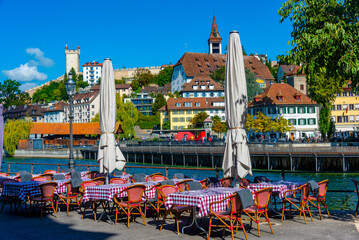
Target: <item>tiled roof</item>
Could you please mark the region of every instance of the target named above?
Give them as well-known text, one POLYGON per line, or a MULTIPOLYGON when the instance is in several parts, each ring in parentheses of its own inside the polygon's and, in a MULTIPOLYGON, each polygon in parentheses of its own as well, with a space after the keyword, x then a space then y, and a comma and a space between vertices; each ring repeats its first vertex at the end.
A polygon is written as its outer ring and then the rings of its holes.
POLYGON ((194 78, 188 83, 183 84, 181 92, 196 91, 224 91, 223 85, 215 81, 208 76, 200 76, 194 78), (193 88, 193 86, 197 86, 199 88, 195 89, 193 88), (205 89, 202 89, 201 86, 202 86, 205 85, 205 89), (208 86, 212 86, 213 84, 213 89, 209 89, 211 88, 208 86))
POLYGON ((45 108, 44 112, 51 112, 60 111, 64 111, 64 106, 68 105, 66 104, 62 101, 60 102, 59 102, 53 105, 54 106, 50 106, 46 108, 45 108))
POLYGON ((166 106, 162 107, 159 111, 174 110, 194 110, 215 109, 224 109, 224 105, 220 106, 213 106, 217 103, 224 103, 224 99, 220 97, 210 98, 200 97, 196 97, 198 98, 168 98, 166 106), (186 103, 192 103, 192 105, 190 106, 186 106, 185 102, 186 103), (177 104, 180 104, 180 107, 177 107, 177 104))
POLYGON ((300 66, 295 66, 292 70, 285 74, 285 76, 300 75, 306 75, 304 74, 297 74, 299 70, 301 70, 302 67, 300 66))
POLYGON ((103 64, 102 63, 96 62, 88 62, 84 64, 81 66, 86 67, 101 66, 102 68, 103 64))
MULTIPOLYGON (((131 86, 131 84, 115 84, 115 89, 129 89, 131 86)), ((93 85, 90 89, 90 91, 99 91, 100 89, 100 85, 93 85)))
POLYGON ((298 67, 298 65, 281 65, 278 67, 282 68, 283 72, 286 74, 287 74, 292 71, 294 71, 292 70, 296 67, 298 67))
POLYGON ((144 87, 141 89, 141 93, 159 93, 166 94, 171 91, 171 83, 167 83, 163 86, 150 86, 144 87))
POLYGON ((43 116, 43 113, 44 109, 37 105, 23 105, 19 106, 4 108, 4 112, 3 113, 5 118, 10 117, 15 117, 13 118, 19 117, 17 118, 28 116, 43 116))
MULTIPOLYGON (((69 135, 70 130, 69 129, 70 124, 68 123, 33 123, 32 127, 30 131, 30 134, 40 134, 61 135, 69 135)), ((73 134, 76 135, 101 134, 100 126, 99 122, 91 122, 89 123, 73 123, 73 134)), ((123 133, 123 131, 119 122, 116 123, 115 132, 118 133, 123 133)))
POLYGON ((100 94, 99 91, 95 91, 93 92, 81 93, 77 93, 73 98, 74 103, 75 105, 77 100, 89 99, 89 102, 91 102, 100 94))
POLYGON ((253 101, 249 104, 249 108, 250 107, 261 105, 290 105, 317 104, 316 102, 311 100, 307 95, 300 93, 300 100, 296 100, 295 96, 299 96, 298 94, 298 90, 288 84, 284 83, 274 83, 265 89, 265 91, 261 94, 254 97, 255 101, 253 101), (281 98, 284 100, 282 101, 281 101, 277 98, 281 98))
MULTIPOLYGON (((222 54, 193 53, 186 52, 179 60, 174 67, 179 66, 177 65, 182 65, 187 76, 187 77, 191 78, 201 76, 208 76, 222 66, 226 64, 226 55, 222 54)), ((250 69, 259 77, 265 80, 272 80, 274 79, 270 71, 267 66, 266 66, 254 56, 243 56, 245 68, 250 69)))

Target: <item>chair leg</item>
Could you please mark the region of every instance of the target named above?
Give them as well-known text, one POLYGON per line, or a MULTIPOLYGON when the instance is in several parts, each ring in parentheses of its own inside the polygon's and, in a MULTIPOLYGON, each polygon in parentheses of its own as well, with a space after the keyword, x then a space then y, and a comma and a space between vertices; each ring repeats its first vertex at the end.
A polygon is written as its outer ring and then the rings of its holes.
POLYGON ((166 210, 164 215, 162 223, 160 228, 160 232, 162 230, 164 222, 165 222, 166 217, 168 213, 168 211, 166 210))
POLYGON ((317 204, 317 206, 319 213, 320 220, 322 220, 321 211, 320 201, 318 199, 317 204))
POLYGON ((270 221, 268 215, 267 211, 264 212, 266 213, 264 213, 267 221, 270 227, 272 234, 274 234, 270 221))
MULTIPOLYGON (((313 220, 312 215, 308 204, 307 202, 306 207, 307 209, 312 222, 313 222, 313 220)), ((319 206, 319 203, 318 204, 319 206)))
POLYGON ((207 240, 211 239, 210 238, 212 223, 212 217, 210 217, 209 224, 208 236, 207 240))
POLYGON ((55 217, 57 218, 57 212, 54 205, 53 201, 51 201, 51 206, 54 212, 55 217))
MULTIPOLYGON (((322 203, 326 210, 329 218, 331 218, 330 213, 326 204, 324 200, 322 203)), ((358 205, 359 207, 359 202, 358 205)))
POLYGON ((256 223, 257 223, 258 237, 260 237, 260 227, 259 223, 260 225, 258 213, 256 211, 255 215, 256 223))
POLYGON ((246 240, 248 240, 247 234, 245 228, 243 224, 243 222, 241 218, 239 218, 240 222, 240 226, 242 227, 246 240))
POLYGON ((305 212, 305 208, 303 205, 301 208, 301 213, 303 213, 303 217, 304 217, 305 224, 307 224, 306 216, 305 212))
POLYGON ((359 206, 359 199, 358 201, 355 212, 355 217, 357 217, 357 214, 359 206))
POLYGON ((283 203, 282 212, 281 222, 283 222, 284 215, 285 209, 285 203, 283 203))
MULTIPOLYGON (((145 218, 146 216, 142 211, 141 206, 139 206, 139 210, 145 226, 146 224, 145 218)), ((146 211, 146 210, 145 209, 145 211, 146 211)))

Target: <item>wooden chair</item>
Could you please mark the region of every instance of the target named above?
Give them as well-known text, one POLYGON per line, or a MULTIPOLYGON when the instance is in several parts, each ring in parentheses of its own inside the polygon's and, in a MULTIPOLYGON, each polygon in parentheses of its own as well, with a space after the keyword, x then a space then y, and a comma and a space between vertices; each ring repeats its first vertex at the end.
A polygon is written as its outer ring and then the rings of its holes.
POLYGON ((97 177, 95 176, 100 172, 96 171, 91 171, 85 174, 89 179, 93 179, 97 177))
POLYGON ((59 173, 57 171, 53 170, 48 170, 44 171, 45 175, 47 173, 54 174, 59 173))
POLYGON ((222 187, 232 187, 232 185, 234 178, 232 177, 228 177, 224 178, 220 179, 220 180, 222 187))
POLYGON ((192 182, 194 180, 190 179, 185 179, 185 180, 178 182, 175 184, 177 186, 178 190, 182 192, 185 191, 186 187, 186 183, 188 182, 192 182))
MULTIPOLYGON (((3 198, 3 203, 0 214, 1 213, 3 212, 3 209, 6 203, 10 203, 10 210, 12 213, 12 209, 13 203, 15 206, 15 210, 16 208, 16 204, 19 203, 19 199, 17 194, 6 194, 8 195, 4 195, 0 196, 3 198)), ((15 179, 7 179, 2 182, 2 187, 4 187, 4 185, 8 183, 17 182, 15 179)))
POLYGON ((152 176, 151 179, 153 181, 161 181, 168 180, 168 178, 164 176, 160 175, 154 175, 156 176, 152 176))
POLYGON ((106 177, 98 177, 91 180, 96 183, 98 184, 96 185, 104 185, 106 180, 106 177))
POLYGON ((305 212, 308 212, 312 221, 314 221, 313 220, 309 206, 308 207, 309 185, 305 184, 293 190, 289 190, 285 192, 284 197, 282 201, 282 214, 281 221, 283 221, 285 211, 289 211, 291 216, 292 211, 299 211, 300 213, 300 217, 303 213, 304 220, 306 224, 307 223, 306 216, 305 212), (288 204, 290 208, 289 210, 285 208, 286 204, 288 204), (296 196, 299 195, 296 193, 300 192, 300 196, 296 196), (287 197, 287 195, 293 196, 291 197, 287 197), (294 207, 293 209, 291 208, 294 207))
POLYGON ((67 211, 67 216, 68 216, 70 205, 77 205, 80 209, 81 212, 81 206, 79 200, 80 196, 79 195, 79 187, 75 188, 72 188, 71 183, 71 181, 67 181, 67 182, 61 185, 60 187, 64 185, 66 186, 67 192, 65 193, 57 194, 58 196, 58 198, 56 202, 56 212, 58 209, 59 200, 61 205, 61 202, 66 205, 67 211))
MULTIPOLYGON (((160 229, 161 232, 163 225, 168 214, 174 214, 175 222, 176 220, 176 227, 178 235, 179 233, 179 219, 181 214, 190 210, 192 210, 192 207, 190 206, 183 206, 173 205, 170 209, 166 210, 164 215, 163 220, 160 229)), ((165 202, 169 194, 177 192, 178 190, 179 189, 174 186, 170 185, 162 185, 158 187, 158 192, 160 195, 163 201, 164 202, 165 202)), ((193 213, 194 212, 191 212, 191 216, 193 213)))
POLYGON ((351 179, 353 182, 356 188, 356 192, 358 197, 358 200, 355 212, 355 217, 357 217, 358 210, 359 206, 359 181, 358 181, 355 179, 351 179))
POLYGON ((212 227, 219 227, 223 228, 223 236, 225 233, 225 229, 228 228, 231 232, 232 240, 234 240, 234 228, 236 228, 235 233, 238 231, 238 228, 242 228, 245 236, 246 240, 248 240, 247 236, 242 220, 241 216, 242 210, 242 206, 241 201, 237 193, 236 193, 219 201, 213 202, 210 203, 209 208, 210 213, 209 214, 210 219, 209 221, 208 240, 210 239, 212 227), (217 212, 213 210, 213 205, 223 203, 221 202, 228 201, 228 205, 227 206, 228 210, 224 212, 217 212), (219 224, 213 224, 213 219, 219 219, 219 224))
POLYGON ((45 177, 39 176, 35 177, 34 176, 31 180, 31 181, 44 182, 49 180, 45 177))
POLYGON ((330 214, 328 209, 326 203, 325 199, 327 191, 327 187, 329 183, 329 180, 325 180, 318 183, 319 187, 319 189, 316 195, 310 195, 308 196, 309 206, 310 207, 312 206, 318 209, 320 218, 320 220, 322 219, 321 212, 321 203, 326 210, 329 218, 330 218, 330 214))
POLYGON ((41 196, 31 198, 30 206, 30 210, 32 206, 31 203, 31 202, 39 207, 41 211, 41 220, 43 217, 43 213, 44 209, 49 208, 50 208, 53 210, 55 217, 57 217, 56 213, 56 209, 54 205, 54 192, 57 186, 57 183, 55 182, 47 182, 40 185, 39 186, 39 187, 41 191, 41 196), (49 206, 46 205, 49 204, 49 206))
POLYGON ((43 177, 47 179, 49 181, 51 181, 54 174, 52 173, 45 173, 40 175, 39 176, 39 177, 43 177))
MULTIPOLYGON (((243 210, 243 212, 249 216, 250 218, 250 224, 251 228, 253 220, 257 225, 258 233, 259 238, 260 236, 260 224, 258 224, 262 221, 266 221, 269 224, 272 234, 274 233, 269 219, 267 211, 269 202, 271 197, 271 194, 273 190, 274 189, 270 187, 268 188, 264 188, 254 193, 255 199, 254 198, 255 205, 252 206, 243 210), (265 217, 265 220, 260 220, 261 216, 265 217)), ((246 220, 248 219, 244 219, 242 220, 246 220)))
POLYGON ((126 192, 129 199, 125 201, 121 201, 115 194, 114 198, 114 202, 116 207, 115 218, 115 225, 117 222, 119 212, 119 208, 123 213, 127 215, 127 227, 129 227, 130 223, 130 219, 131 215, 140 215, 142 218, 144 225, 146 225, 145 216, 146 218, 145 213, 143 213, 141 208, 142 198, 144 192, 146 188, 146 186, 142 184, 138 184, 127 187, 119 193, 126 192), (139 212, 134 212, 134 210, 136 210, 139 212))
MULTIPOLYGON (((97 209, 99 201, 94 199, 90 199, 90 200, 84 203, 84 209, 82 213, 82 219, 84 218, 86 211, 88 205, 90 204, 93 212, 94 217, 94 221, 98 220, 97 219, 97 209)), ((95 182, 91 181, 85 181, 81 183, 80 190, 81 199, 80 202, 82 205, 83 201, 83 196, 87 187, 89 187, 99 185, 95 182)))
POLYGON ((202 186, 203 190, 204 189, 208 188, 208 182, 207 178, 204 179, 200 181, 200 182, 202 186))
POLYGON ((111 179, 110 180, 110 184, 123 184, 127 183, 127 181, 121 178, 113 178, 111 179))
POLYGON ((239 186, 242 188, 248 188, 248 187, 250 184, 251 182, 247 179, 243 178, 239 180, 239 186))

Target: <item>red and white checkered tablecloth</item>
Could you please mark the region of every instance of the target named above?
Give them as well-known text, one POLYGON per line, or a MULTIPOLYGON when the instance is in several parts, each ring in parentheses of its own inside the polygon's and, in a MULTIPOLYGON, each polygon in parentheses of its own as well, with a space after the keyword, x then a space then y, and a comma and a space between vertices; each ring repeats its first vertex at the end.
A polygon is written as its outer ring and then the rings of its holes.
MULTIPOLYGON (((206 189, 194 191, 190 191, 178 192, 170 194, 167 199, 165 205, 166 209, 170 208, 174 205, 184 205, 198 207, 198 217, 203 217, 209 214, 209 204, 213 202, 222 200, 227 197, 232 195, 235 192, 241 190, 238 188, 214 188, 210 189, 206 189)), ((227 207, 229 199, 224 202, 212 205, 212 209, 216 212, 225 211, 227 207)))
MULTIPOLYGON (((156 183, 157 182, 143 182, 139 183, 115 184, 102 185, 87 187, 84 192, 83 201, 86 202, 92 199, 101 200, 113 201, 113 197, 117 194, 118 194, 123 190, 128 187, 137 184, 142 184, 146 186, 146 188, 145 193, 148 198, 154 198, 155 196, 156 189, 155 188, 151 189, 156 183)), ((124 192, 119 195, 119 197, 126 197, 128 193, 124 192)), ((145 200, 145 198, 142 199, 145 200)))
MULTIPOLYGON (((38 182, 32 181, 34 182, 18 182, 6 183, 3 187, 2 195, 7 196, 18 196, 22 201, 26 200, 26 197, 30 195, 31 196, 41 195, 41 191, 39 187, 38 186, 45 182, 38 182)), ((57 180, 58 186, 60 186, 55 189, 55 193, 62 193, 67 192, 66 186, 61 186, 62 184, 66 182, 66 180, 57 180)))
POLYGON ((292 183, 288 182, 284 183, 272 183, 268 182, 270 183, 251 183, 248 187, 252 194, 253 193, 264 188, 271 187, 273 188, 273 192, 278 192, 279 194, 279 198, 284 198, 284 195, 287 190, 292 190, 299 186, 301 184, 297 183, 292 183))

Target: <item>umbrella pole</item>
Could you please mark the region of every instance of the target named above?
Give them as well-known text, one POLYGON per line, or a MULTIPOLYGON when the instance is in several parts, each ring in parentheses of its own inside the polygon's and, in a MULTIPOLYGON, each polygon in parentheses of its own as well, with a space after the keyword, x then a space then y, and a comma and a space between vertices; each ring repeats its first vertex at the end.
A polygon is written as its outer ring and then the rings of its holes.
POLYGON ((106 175, 106 179, 105 184, 108 185, 109 183, 109 173, 107 171, 106 175))

